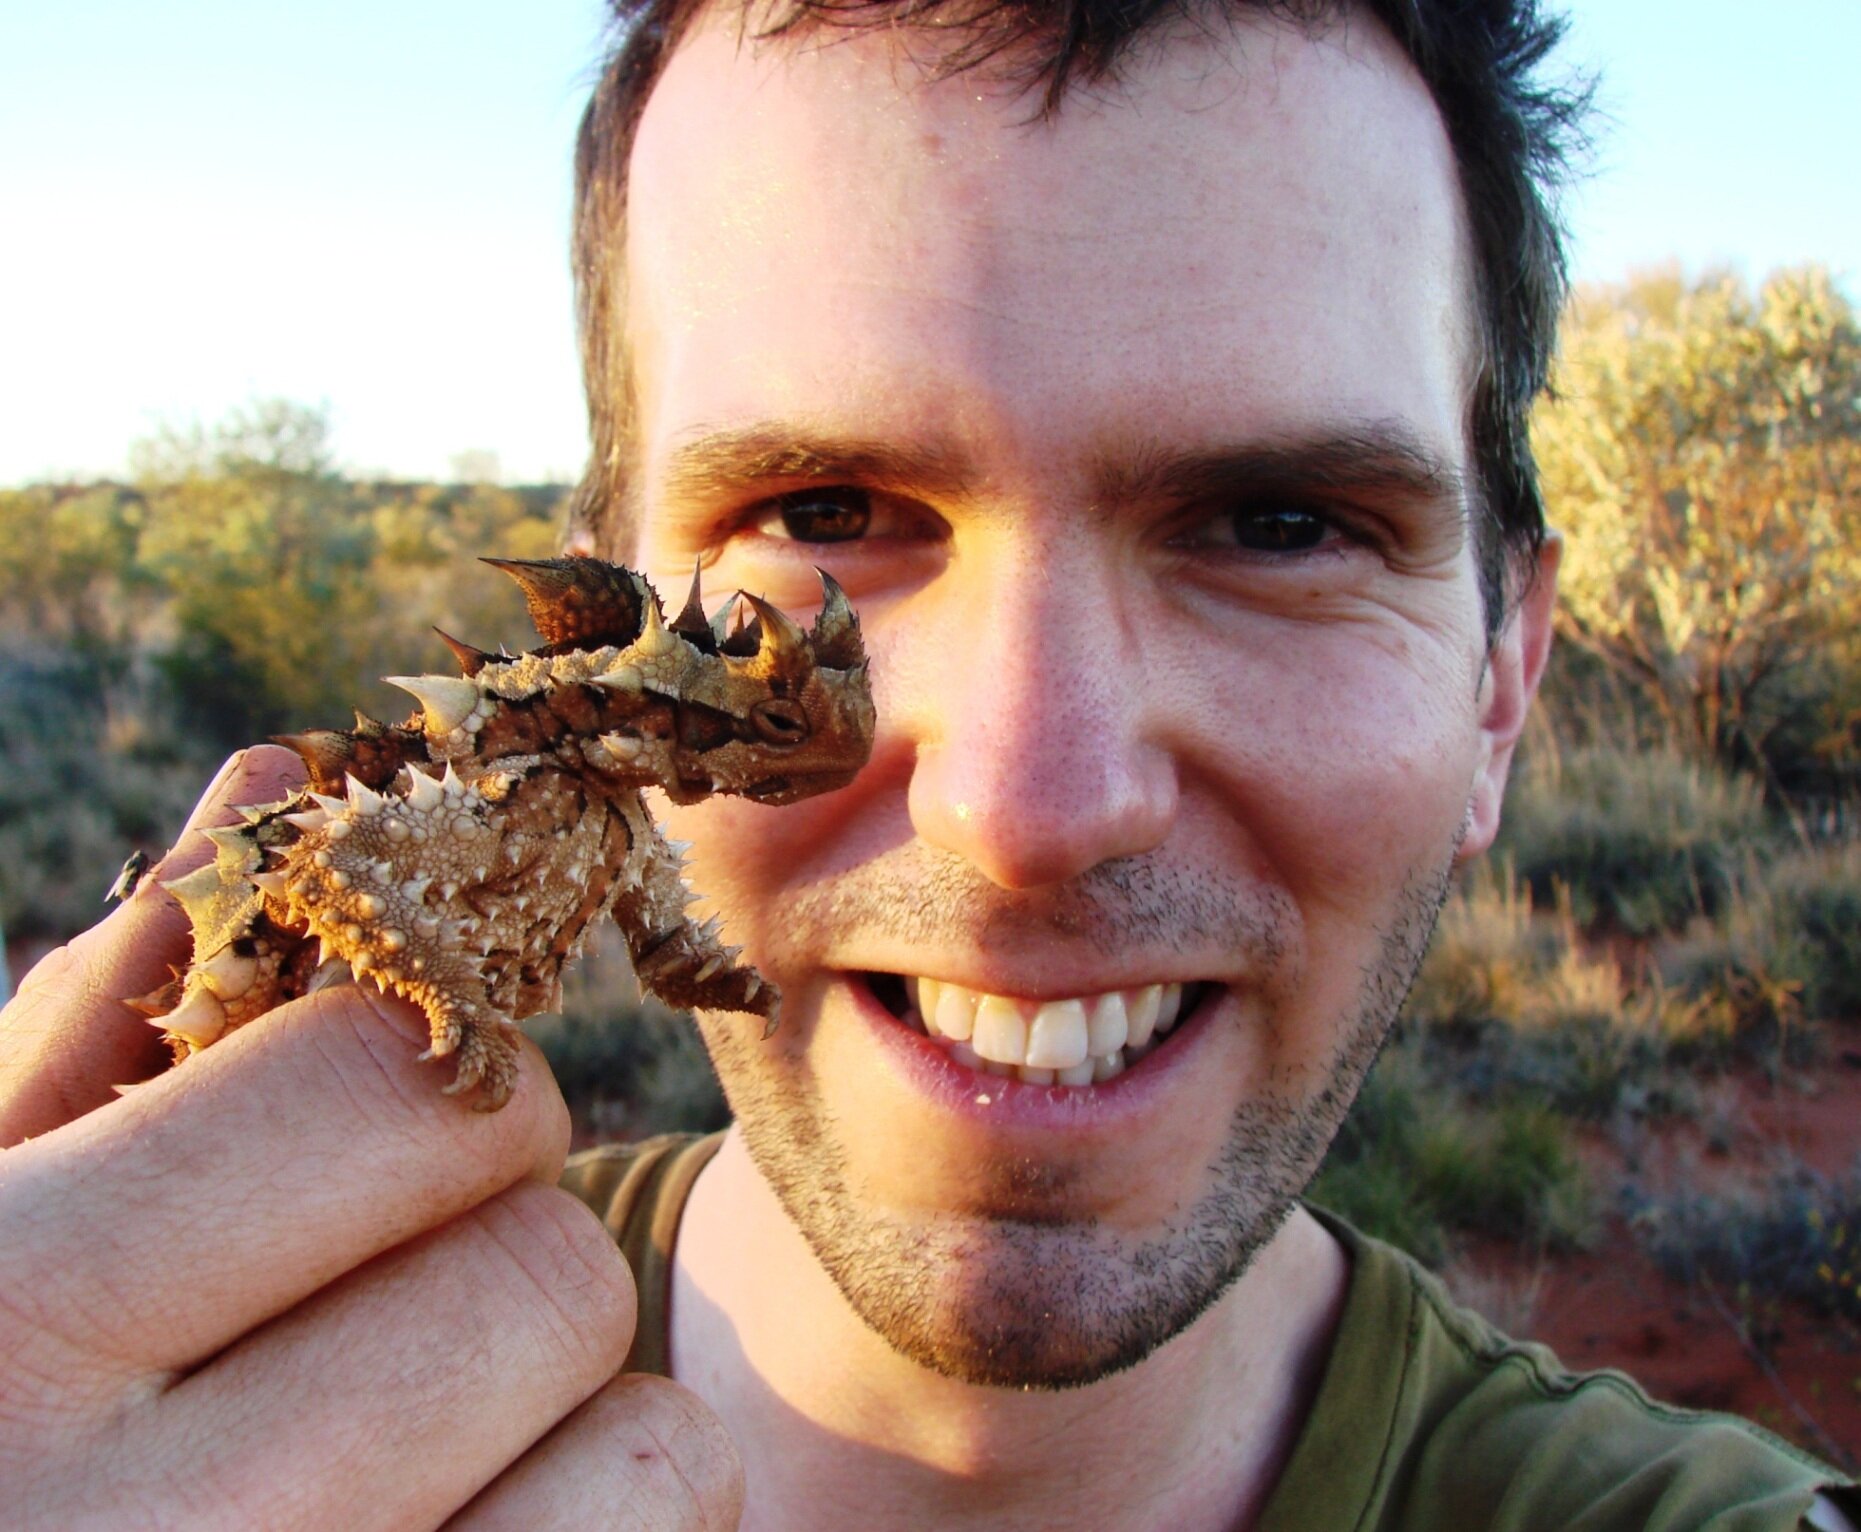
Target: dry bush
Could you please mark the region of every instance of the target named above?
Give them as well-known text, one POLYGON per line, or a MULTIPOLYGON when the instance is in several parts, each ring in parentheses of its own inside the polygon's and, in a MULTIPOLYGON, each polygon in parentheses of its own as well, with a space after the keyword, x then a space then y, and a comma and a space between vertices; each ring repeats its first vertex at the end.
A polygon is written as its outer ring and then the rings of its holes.
POLYGON ((1689 1284, 1707 1278, 1746 1303, 1757 1297, 1805 1302, 1822 1313, 1861 1323, 1861 1166, 1845 1177, 1827 1178, 1799 1162, 1778 1171, 1767 1186, 1739 1195, 1689 1195, 1639 1199, 1630 1206, 1630 1221, 1666 1273, 1689 1284))
POLYGON ((1755 783, 1665 749, 1594 745, 1559 755, 1541 751, 1520 772, 1509 795, 1499 847, 1542 908, 1553 903, 1559 885, 1567 890, 1573 915, 1585 929, 1604 926, 1638 936, 1680 929, 1695 916, 1716 914, 1728 899, 1749 856, 1773 840, 1762 797, 1755 783))

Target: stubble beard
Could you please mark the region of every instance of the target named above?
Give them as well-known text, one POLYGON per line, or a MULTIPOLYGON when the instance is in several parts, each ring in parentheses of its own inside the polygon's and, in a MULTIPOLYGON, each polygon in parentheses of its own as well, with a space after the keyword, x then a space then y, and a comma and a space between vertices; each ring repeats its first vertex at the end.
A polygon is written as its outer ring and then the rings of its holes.
MULTIPOLYGON (((737 1017, 703 1027, 750 1155, 830 1277, 862 1321, 900 1354, 946 1377, 975 1384, 1049 1390, 1083 1386, 1135 1365, 1184 1330, 1236 1283, 1277 1232, 1317 1170, 1388 1035, 1422 961, 1452 879, 1452 855, 1440 867, 1412 872, 1395 903, 1318 1087, 1301 1095, 1265 1090, 1237 1104, 1205 1179, 1209 1190, 1155 1236, 1139 1239, 1088 1221, 963 1212, 909 1220, 861 1204, 852 1194, 835 1122, 812 1081, 772 1077, 737 1017)), ((1163 873, 1113 863, 1091 870, 1044 922, 1117 950, 1143 933, 1182 927, 1185 907, 1224 924, 1251 950, 1267 956, 1284 949, 1286 911, 1234 889, 1213 901, 1206 885, 1186 890, 1163 873)), ((878 872, 795 913, 800 922, 835 919, 856 908, 865 924, 924 927, 946 917, 972 927, 989 896, 952 868, 933 875, 878 872)), ((1032 1161, 1000 1159, 977 1164, 977 1183, 1024 1190, 1037 1201, 1048 1167, 1032 1161)))

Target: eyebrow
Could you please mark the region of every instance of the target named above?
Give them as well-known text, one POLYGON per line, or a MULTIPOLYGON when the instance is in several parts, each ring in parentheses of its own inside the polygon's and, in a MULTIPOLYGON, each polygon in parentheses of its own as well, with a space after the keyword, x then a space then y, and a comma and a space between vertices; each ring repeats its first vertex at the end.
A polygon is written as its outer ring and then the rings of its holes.
MULTIPOLYGON (((1467 476, 1401 421, 1360 421, 1309 436, 1225 446, 1181 448, 1151 439, 1109 444, 1096 452, 1091 475, 1094 505, 1105 509, 1159 500, 1190 501, 1294 491, 1320 491, 1451 504, 1466 513, 1467 476)), ((705 432, 671 451, 664 472, 664 491, 673 499, 699 500, 773 482, 871 484, 952 499, 976 494, 983 477, 965 453, 954 447, 822 434, 785 421, 705 432)))
POLYGON ((707 432, 673 450, 664 469, 664 490, 670 498, 698 500, 777 480, 814 484, 848 482, 914 489, 956 499, 973 493, 979 476, 960 453, 939 446, 910 446, 883 440, 823 435, 779 422, 707 432))
POLYGON ((1401 421, 1370 421, 1306 437, 1185 451, 1154 445, 1100 455, 1093 479, 1102 504, 1114 505, 1167 499, 1182 502, 1291 491, 1344 493, 1374 498, 1451 504, 1464 512, 1467 504, 1466 475, 1401 421))

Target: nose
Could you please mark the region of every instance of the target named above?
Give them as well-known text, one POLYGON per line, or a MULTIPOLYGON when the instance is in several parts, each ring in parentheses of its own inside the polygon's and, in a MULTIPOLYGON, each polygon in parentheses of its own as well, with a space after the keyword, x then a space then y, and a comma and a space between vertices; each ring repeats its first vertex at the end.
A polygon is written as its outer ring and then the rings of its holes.
POLYGON ((1167 837, 1177 808, 1177 775, 1161 724, 1167 700, 1147 678, 1144 645, 1123 602, 1115 559, 1102 550, 1072 546, 966 550, 899 615, 892 722, 912 734, 916 749, 908 793, 910 820, 922 840, 961 856, 1003 889, 1028 889, 1064 882, 1105 861, 1153 850, 1167 837))

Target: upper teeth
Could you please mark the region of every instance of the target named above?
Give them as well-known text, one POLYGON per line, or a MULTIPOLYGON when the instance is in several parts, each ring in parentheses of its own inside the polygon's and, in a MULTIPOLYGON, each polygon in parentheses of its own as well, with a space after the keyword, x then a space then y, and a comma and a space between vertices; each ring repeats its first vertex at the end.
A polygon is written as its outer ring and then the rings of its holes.
POLYGON ((995 995, 928 978, 908 979, 917 1014, 929 1035, 947 1040, 960 1060, 1006 1073, 1012 1070, 1028 1083, 1082 1086, 1111 1078, 1143 1053, 1175 1024, 1181 1009, 1184 988, 1180 983, 1154 984, 1135 989, 1037 1001, 995 995))

